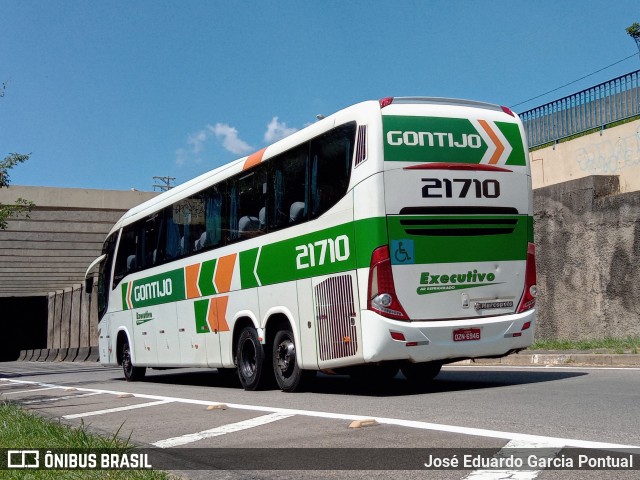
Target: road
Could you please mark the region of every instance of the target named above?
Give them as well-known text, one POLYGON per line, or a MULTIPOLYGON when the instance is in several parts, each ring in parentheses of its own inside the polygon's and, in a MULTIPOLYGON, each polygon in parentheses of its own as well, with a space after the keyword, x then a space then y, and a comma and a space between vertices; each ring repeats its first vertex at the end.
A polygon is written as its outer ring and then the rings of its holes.
POLYGON ((570 448, 599 449, 592 456, 606 456, 613 449, 640 448, 640 368, 612 368, 447 366, 432 384, 416 390, 399 375, 387 385, 375 387, 356 385, 346 376, 318 376, 305 392, 289 394, 274 390, 247 393, 214 370, 149 370, 144 382, 126 383, 120 370, 92 364, 11 362, 0 364, 0 398, 17 402, 32 411, 78 426, 82 422, 95 432, 112 435, 120 428, 120 437, 130 436, 134 443, 147 447, 170 449, 168 462, 180 475, 190 478, 326 478, 328 471, 302 470, 308 464, 328 468, 325 455, 336 462, 330 476, 337 478, 538 478, 637 478, 640 450, 633 450, 636 470, 559 470, 539 465, 513 476, 513 468, 501 473, 487 472, 482 467, 453 470, 419 470, 430 451, 437 460, 469 452, 458 449, 481 449, 481 458, 505 457, 503 448, 524 448, 522 455, 541 452, 536 458, 564 460, 574 453, 570 448), (228 450, 242 459, 233 466, 249 470, 200 471, 201 463, 181 460, 179 448, 264 448, 276 449, 249 455, 241 450, 228 450), (273 457, 293 461, 293 470, 260 470, 253 462, 266 464, 273 457), (364 421, 364 427, 350 428, 353 421, 364 421), (295 448, 340 449, 299 451, 295 448), (402 472, 393 469, 418 465, 402 472), (389 471, 374 470, 388 465, 389 471))

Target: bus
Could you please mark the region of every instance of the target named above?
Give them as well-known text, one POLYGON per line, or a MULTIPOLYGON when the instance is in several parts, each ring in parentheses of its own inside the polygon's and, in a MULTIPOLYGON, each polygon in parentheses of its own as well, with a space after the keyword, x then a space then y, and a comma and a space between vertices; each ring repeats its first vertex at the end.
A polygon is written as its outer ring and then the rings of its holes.
POLYGON ((98 326, 100 361, 105 366, 122 366, 127 381, 142 379, 147 368, 206 367, 238 378, 246 391, 272 385, 293 392, 315 371, 333 372, 375 382, 401 374, 411 382, 428 382, 440 372, 441 365, 466 359, 501 357, 526 348, 534 341, 536 277, 531 178, 526 139, 520 119, 509 108, 474 101, 421 97, 391 97, 356 104, 318 121, 276 143, 169 190, 125 213, 108 234, 101 255, 87 269, 87 290, 91 290, 97 266, 98 326))

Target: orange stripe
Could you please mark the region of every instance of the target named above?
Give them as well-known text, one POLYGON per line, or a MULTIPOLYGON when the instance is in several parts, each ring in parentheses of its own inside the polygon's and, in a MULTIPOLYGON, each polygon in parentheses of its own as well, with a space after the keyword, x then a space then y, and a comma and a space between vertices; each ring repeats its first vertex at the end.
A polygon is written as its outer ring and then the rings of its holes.
POLYGON ((491 164, 496 164, 499 160, 505 150, 505 148, 495 133, 490 127, 488 123, 484 120, 477 120, 490 137, 494 143, 496 147, 496 149, 488 163, 491 164))
POLYGON ((220 332, 231 331, 226 320, 226 313, 228 301, 228 296, 223 296, 211 299, 207 316, 207 321, 212 332, 220 332))
POLYGON ((243 170, 246 170, 254 166, 259 164, 261 162, 266 149, 266 147, 250 155, 245 162, 243 166, 243 170))
POLYGON ((215 299, 209 301, 207 316, 207 320, 211 332, 217 333, 218 322, 217 321, 217 309, 216 305, 214 301, 215 299))
POLYGON ((217 317, 218 325, 218 331, 221 332, 230 331, 226 317, 227 308, 228 302, 228 296, 223 296, 215 299, 216 306, 218 315, 217 317))
POLYGON ((218 293, 225 293, 230 291, 231 283, 237 254, 230 254, 232 255, 225 256, 218 259, 216 271, 214 277, 216 289, 218 293))
POLYGON ((186 276, 186 291, 188 299, 201 297, 201 294, 198 285, 199 274, 200 270, 200 264, 193 264, 195 265, 190 265, 185 268, 186 276))

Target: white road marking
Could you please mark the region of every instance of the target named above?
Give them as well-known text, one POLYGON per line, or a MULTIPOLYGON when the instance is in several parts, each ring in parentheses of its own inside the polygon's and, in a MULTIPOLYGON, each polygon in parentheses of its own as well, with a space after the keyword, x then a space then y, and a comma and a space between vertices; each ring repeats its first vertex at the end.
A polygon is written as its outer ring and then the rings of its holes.
POLYGON ((102 394, 99 392, 90 392, 92 393, 87 393, 74 395, 70 395, 58 397, 50 397, 20 402, 21 405, 40 403, 50 402, 63 400, 79 398, 97 395, 102 394))
POLYGON ((536 366, 532 365, 495 365, 473 364, 456 365, 451 364, 443 366, 443 370, 452 369, 480 369, 478 368, 487 369, 511 369, 516 370, 529 369, 542 370, 546 369, 571 370, 612 370, 635 371, 640 371, 640 367, 607 367, 571 365, 562 366, 560 365, 546 365, 540 364, 536 366))
POLYGON ((267 424, 293 416, 289 414, 275 413, 262 416, 231 424, 225 425, 208 430, 167 439, 152 443, 152 445, 161 448, 168 448, 186 444, 209 438, 239 431, 267 424))
MULTIPOLYGON (((492 438, 496 438, 546 444, 556 444, 570 447, 600 449, 618 449, 622 450, 639 449, 640 445, 630 445, 590 441, 566 438, 533 435, 514 432, 507 432, 476 428, 438 424, 419 421, 380 417, 372 417, 366 413, 357 415, 263 406, 226 403, 227 407, 251 411, 267 412, 321 418, 345 420, 351 421, 366 418, 372 418, 382 424, 392 425, 425 430, 429 430, 492 438)), ((209 401, 193 399, 108 390, 83 388, 78 388, 78 391, 95 392, 95 394, 102 394, 117 395, 125 393, 130 393, 136 397, 152 400, 168 400, 179 403, 208 406, 222 403, 218 401, 209 401)), ((52 386, 56 385, 24 380, 10 380, 11 382, 29 385, 52 386)))
MULTIPOLYGON (((495 454, 493 458, 497 459, 521 459, 524 465, 528 467, 527 458, 531 453, 532 449, 536 449, 536 457, 554 458, 564 446, 557 443, 536 443, 517 440, 511 440, 499 451, 495 454)), ((512 469, 479 469, 469 474, 464 480, 532 480, 538 477, 543 470, 533 470, 525 468, 519 469, 514 468, 512 469)))
POLYGON ((8 395, 26 393, 36 392, 41 391, 55 389, 60 388, 55 386, 53 387, 46 387, 42 388, 25 390, 15 391, 11 391, 6 393, 2 392, 0 392, 0 394, 4 395, 8 395))
POLYGON ((83 413, 66 415, 61 418, 65 419, 73 419, 86 417, 90 416, 106 414, 137 409, 166 404, 173 403, 171 400, 161 400, 157 401, 151 402, 146 403, 133 405, 114 408, 94 411, 83 413))

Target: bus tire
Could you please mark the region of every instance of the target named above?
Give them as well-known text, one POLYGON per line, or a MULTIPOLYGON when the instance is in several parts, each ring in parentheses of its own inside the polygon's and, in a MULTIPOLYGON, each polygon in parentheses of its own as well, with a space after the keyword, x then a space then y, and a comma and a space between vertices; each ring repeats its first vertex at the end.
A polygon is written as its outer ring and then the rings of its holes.
POLYGON ((283 330, 279 330, 275 336, 272 350, 273 354, 272 356, 274 375, 279 388, 284 392, 293 392, 300 388, 302 379, 306 376, 304 371, 299 367, 296 357, 296 347, 293 333, 290 329, 286 328, 283 330))
POLYGON ((241 384, 244 389, 250 391, 258 390, 264 383, 264 366, 265 354, 264 349, 258 337, 256 329, 252 327, 245 327, 242 331, 239 337, 236 350, 236 356, 238 376, 241 384))
POLYGON ((427 382, 435 378, 440 372, 443 364, 439 362, 425 362, 423 363, 406 363, 400 368, 403 374, 411 383, 420 383, 427 382))
POLYGON ((143 379, 146 373, 146 367, 137 367, 133 365, 131 357, 131 351, 129 341, 125 340, 123 345, 122 352, 122 357, 121 362, 125 378, 127 382, 136 381, 143 379))

